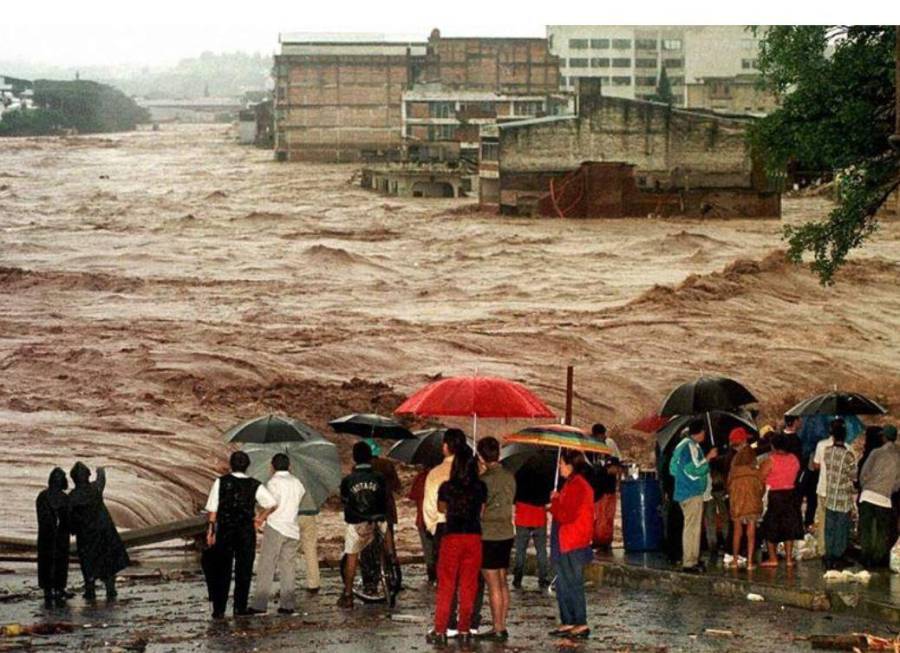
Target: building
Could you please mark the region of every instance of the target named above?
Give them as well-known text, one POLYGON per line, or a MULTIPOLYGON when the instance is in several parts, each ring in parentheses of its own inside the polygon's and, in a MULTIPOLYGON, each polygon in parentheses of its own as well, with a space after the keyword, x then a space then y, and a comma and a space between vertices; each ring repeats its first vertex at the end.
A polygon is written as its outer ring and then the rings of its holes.
POLYGON ((279 160, 343 162, 357 161, 367 156, 399 159, 402 143, 402 95, 418 77, 424 62, 427 45, 424 41, 374 34, 284 34, 279 37, 282 52, 274 60, 275 90, 275 154, 279 160))
POLYGON ((777 97, 771 92, 760 86, 760 79, 758 75, 741 75, 726 77, 704 77, 686 85, 686 107, 733 114, 746 114, 760 116, 766 115, 778 107, 777 97))
POLYGON ((154 99, 140 98, 136 99, 137 105, 149 111, 150 119, 153 123, 169 122, 202 123, 225 122, 231 122, 238 118, 239 113, 243 107, 240 98, 218 97, 205 97, 192 99, 154 99))
POLYGON ((377 35, 281 35, 281 54, 275 57, 276 95, 276 157, 289 160, 349 161, 364 160, 469 160, 476 168, 479 126, 499 120, 536 116, 558 111, 567 104, 560 92, 558 59, 549 53, 545 38, 518 38, 444 37, 435 28, 426 41, 377 35))
POLYGON ((743 26, 566 26, 547 26, 547 35, 550 51, 559 57, 561 68, 561 88, 574 90, 574 79, 584 77, 600 78, 606 96, 633 99, 650 99, 655 95, 661 71, 665 69, 675 96, 674 104, 686 107, 688 100, 687 87, 701 79, 711 77, 729 77, 755 73, 759 39, 743 26))
POLYGON ((510 214, 530 214, 546 212, 548 195, 556 215, 586 215, 591 206, 607 206, 603 215, 633 215, 662 214, 768 217, 780 215, 780 194, 773 190, 759 163, 753 158, 744 132, 750 118, 728 117, 676 108, 662 103, 604 96, 595 77, 578 81, 577 115, 548 117, 499 124, 482 128, 479 192, 482 207, 510 214), (610 193, 609 184, 614 184, 618 199, 595 202, 578 196, 601 192, 610 193), (559 205, 566 186, 573 197, 559 205), (584 169, 584 162, 605 164, 584 169))

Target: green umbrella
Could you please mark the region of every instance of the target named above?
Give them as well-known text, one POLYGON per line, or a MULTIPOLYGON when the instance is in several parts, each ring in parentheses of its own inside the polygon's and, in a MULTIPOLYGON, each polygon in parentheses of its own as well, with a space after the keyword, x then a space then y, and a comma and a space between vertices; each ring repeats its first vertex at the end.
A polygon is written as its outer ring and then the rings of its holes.
POLYGON ((303 442, 323 439, 322 434, 309 425, 294 419, 269 414, 269 415, 252 419, 237 425, 228 430, 223 437, 225 442, 238 442, 259 444, 270 443, 303 442))
POLYGON ((290 470, 302 483, 306 491, 300 505, 300 511, 317 511, 323 505, 327 498, 338 490, 342 478, 337 447, 324 439, 301 443, 291 442, 260 444, 248 443, 242 449, 251 459, 247 474, 264 483, 272 476, 271 459, 276 453, 285 453, 290 460, 290 470))

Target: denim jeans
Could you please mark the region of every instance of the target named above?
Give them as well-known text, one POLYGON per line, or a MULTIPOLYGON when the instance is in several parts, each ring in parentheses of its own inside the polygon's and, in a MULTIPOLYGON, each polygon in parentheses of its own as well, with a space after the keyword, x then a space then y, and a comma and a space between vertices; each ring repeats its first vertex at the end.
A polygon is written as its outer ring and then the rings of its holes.
POLYGON ((850 512, 839 512, 826 509, 825 514, 825 558, 826 562, 832 563, 841 559, 846 551, 849 542, 850 524, 850 512))
POLYGON ((560 554, 557 564, 558 577, 556 591, 562 625, 582 626, 587 624, 586 609, 586 601, 584 587, 584 566, 591 560, 593 555, 592 551, 589 547, 560 554))
POLYGON ((549 568, 547 554, 547 531, 546 526, 540 527, 528 527, 516 526, 515 541, 514 579, 519 579, 523 576, 527 549, 529 541, 533 541, 536 552, 539 583, 544 584, 549 582, 549 568))

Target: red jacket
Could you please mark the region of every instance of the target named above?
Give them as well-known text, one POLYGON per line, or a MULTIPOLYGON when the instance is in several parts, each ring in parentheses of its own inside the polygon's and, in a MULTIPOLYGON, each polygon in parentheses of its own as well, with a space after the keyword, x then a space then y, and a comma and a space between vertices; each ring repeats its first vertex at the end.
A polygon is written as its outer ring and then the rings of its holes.
POLYGON ((552 500, 550 511, 555 521, 560 524, 559 533, 559 541, 561 554, 591 546, 593 534, 594 514, 594 501, 593 490, 590 484, 579 474, 569 478, 558 496, 552 500))

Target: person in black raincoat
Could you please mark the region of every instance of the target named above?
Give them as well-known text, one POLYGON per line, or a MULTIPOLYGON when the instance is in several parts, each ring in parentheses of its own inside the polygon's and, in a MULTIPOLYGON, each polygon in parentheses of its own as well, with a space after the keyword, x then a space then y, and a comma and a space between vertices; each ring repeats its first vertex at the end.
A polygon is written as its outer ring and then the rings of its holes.
POLYGON ((72 530, 75 535, 79 558, 85 586, 84 598, 88 600, 96 599, 95 583, 98 579, 104 582, 107 600, 116 598, 115 575, 128 566, 130 562, 126 550, 103 500, 103 492, 105 485, 105 471, 102 467, 97 469, 95 482, 90 482, 90 469, 79 461, 73 467, 70 474, 75 486, 70 495, 71 517, 72 530))
POLYGON ((50 474, 47 489, 40 492, 36 500, 36 507, 38 526, 38 553, 37 557, 39 586, 44 592, 45 607, 62 606, 69 596, 66 591, 70 544, 70 517, 69 498, 65 491, 68 486, 65 472, 57 466, 50 474))

